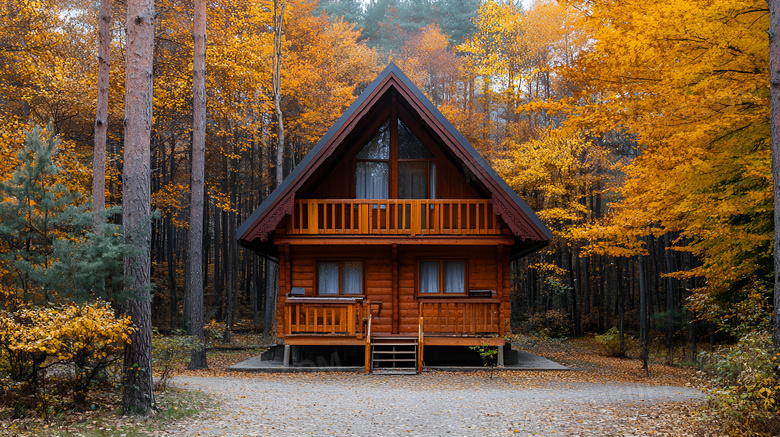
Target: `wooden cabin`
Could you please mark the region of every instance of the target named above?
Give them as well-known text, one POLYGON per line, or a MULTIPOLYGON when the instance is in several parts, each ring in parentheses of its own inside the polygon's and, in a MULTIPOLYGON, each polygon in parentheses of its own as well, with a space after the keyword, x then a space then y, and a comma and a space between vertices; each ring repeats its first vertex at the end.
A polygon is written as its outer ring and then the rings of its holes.
POLYGON ((279 261, 277 335, 287 346, 306 345, 354 346, 365 348, 366 371, 406 365, 419 372, 424 367, 424 349, 429 346, 505 345, 502 336, 509 332, 510 310, 510 261, 548 245, 552 233, 412 82, 392 63, 375 79, 295 169, 236 232, 241 245, 279 261))

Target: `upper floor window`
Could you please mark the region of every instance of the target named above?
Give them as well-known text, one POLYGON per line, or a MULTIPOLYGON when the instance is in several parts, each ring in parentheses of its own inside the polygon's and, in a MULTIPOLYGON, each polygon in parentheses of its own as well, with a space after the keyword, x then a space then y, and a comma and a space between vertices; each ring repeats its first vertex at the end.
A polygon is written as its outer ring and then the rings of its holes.
POLYGON ((356 157, 356 199, 385 199, 389 198, 416 199, 436 198, 436 165, 435 158, 424 145, 401 120, 392 118, 381 126, 375 135, 360 151, 356 157))

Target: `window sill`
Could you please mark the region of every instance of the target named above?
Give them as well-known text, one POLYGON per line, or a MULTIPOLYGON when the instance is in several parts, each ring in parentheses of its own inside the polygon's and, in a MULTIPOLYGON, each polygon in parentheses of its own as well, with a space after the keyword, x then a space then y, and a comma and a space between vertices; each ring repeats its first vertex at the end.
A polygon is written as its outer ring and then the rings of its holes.
POLYGON ((421 295, 419 294, 414 297, 420 301, 451 302, 485 303, 499 303, 502 301, 498 298, 484 297, 478 297, 470 296, 467 294, 457 294, 447 295, 443 294, 431 295, 421 295))
POLYGON ((361 301, 365 299, 365 295, 343 296, 339 295, 327 296, 291 296, 288 294, 286 298, 286 302, 291 303, 329 303, 327 302, 345 303, 361 301))

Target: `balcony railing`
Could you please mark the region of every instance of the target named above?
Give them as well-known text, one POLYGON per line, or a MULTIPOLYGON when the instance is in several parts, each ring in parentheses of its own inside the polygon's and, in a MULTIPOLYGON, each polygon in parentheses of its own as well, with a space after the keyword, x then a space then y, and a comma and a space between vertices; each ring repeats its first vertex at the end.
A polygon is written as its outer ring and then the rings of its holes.
POLYGON ((419 310, 422 317, 424 335, 453 335, 460 336, 496 334, 500 334, 499 311, 500 299, 473 299, 441 298, 443 299, 421 300, 419 310))
POLYGON ((288 300, 285 305, 285 334, 323 335, 341 335, 361 338, 362 333, 362 323, 364 303, 359 301, 349 300, 343 301, 319 298, 288 300))
POLYGON ((501 235, 499 218, 494 214, 490 199, 385 199, 381 200, 349 199, 298 199, 295 203, 291 221, 287 231, 291 234, 365 235, 501 235))

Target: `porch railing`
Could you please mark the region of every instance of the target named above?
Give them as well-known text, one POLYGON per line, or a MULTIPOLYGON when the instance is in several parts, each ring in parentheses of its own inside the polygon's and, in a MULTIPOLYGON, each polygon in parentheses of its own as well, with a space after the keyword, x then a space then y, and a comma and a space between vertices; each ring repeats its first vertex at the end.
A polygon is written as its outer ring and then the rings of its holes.
POLYGON ((500 334, 499 310, 500 300, 491 298, 479 299, 473 299, 441 298, 443 299, 420 300, 419 307, 421 318, 422 328, 426 335, 475 335, 500 334))
POLYGON ((348 301, 341 302, 332 300, 320 299, 302 299, 294 301, 288 301, 285 305, 285 334, 323 334, 362 337, 362 322, 364 306, 362 302, 348 301))
POLYGON ((372 200, 360 199, 297 199, 295 203, 291 221, 288 230, 289 234, 381 235, 501 235, 500 221, 493 211, 490 199, 392 199, 372 200))

